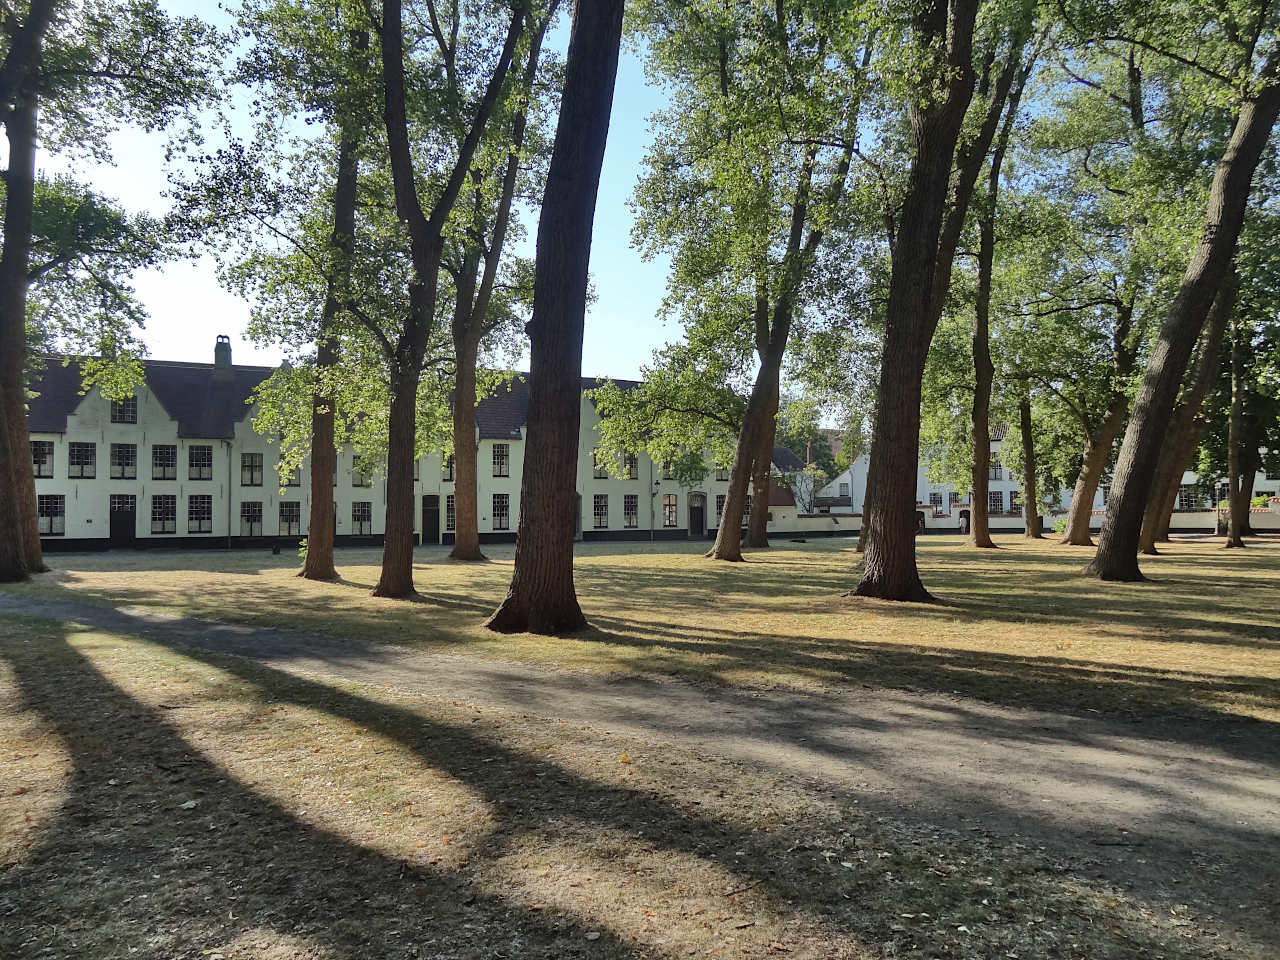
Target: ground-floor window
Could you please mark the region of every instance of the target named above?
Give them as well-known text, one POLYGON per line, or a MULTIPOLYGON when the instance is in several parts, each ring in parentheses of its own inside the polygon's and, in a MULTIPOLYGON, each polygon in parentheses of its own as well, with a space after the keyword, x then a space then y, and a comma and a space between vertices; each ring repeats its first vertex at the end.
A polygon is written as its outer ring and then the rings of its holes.
POLYGON ((988 512, 993 515, 1003 513, 1004 511, 1004 495, 1002 491, 989 491, 988 498, 988 512))
POLYGON ((171 494, 164 495, 153 495, 151 501, 151 534, 171 534, 176 533, 176 496, 171 494))
POLYGON ((508 530, 510 525, 509 494, 494 494, 492 498, 492 526, 494 530, 508 530))
POLYGON ((360 535, 372 534, 372 502, 362 501, 352 503, 352 533, 360 535))
POLYGON ((949 505, 955 505, 959 503, 961 499, 959 491, 951 491, 949 494, 949 505))
POLYGON ((241 525, 240 536, 262 536, 263 502, 242 502, 240 514, 241 518, 241 525))
POLYGON ((300 501, 281 501, 279 508, 279 535, 284 536, 301 536, 300 513, 300 501))
POLYGON ((210 533, 212 529, 212 495, 191 495, 188 500, 188 533, 210 533))
POLYGON ((1018 513, 1021 509, 1021 498, 1020 491, 1010 491, 1009 513, 1018 513))
POLYGON ((673 528, 678 525, 678 499, 676 494, 663 494, 663 511, 664 527, 673 528))
POLYGON ((1181 511, 1192 511, 1200 509, 1202 504, 1202 498, 1196 484, 1184 484, 1179 487, 1177 502, 1177 509, 1181 511))
POLYGON ((455 531, 456 527, 456 508, 455 495, 451 494, 446 495, 446 506, 445 527, 446 531, 455 531))
POLYGON ((593 506, 594 526, 597 530, 609 527, 608 494, 595 494, 593 498, 593 506))
POLYGON ((716 496, 715 506, 715 515, 717 519, 717 526, 720 524, 724 509, 726 499, 726 495, 721 494, 716 496))
POLYGON ((624 494, 624 527, 629 528, 638 528, 638 495, 632 494, 624 494))
POLYGON ((930 492, 929 499, 930 505, 936 508, 942 507, 943 503, 943 495, 939 492, 930 492))
POLYGON ((745 497, 742 518, 742 522, 743 526, 747 526, 749 523, 751 511, 751 503, 752 497, 748 493, 745 497))
POLYGON ((39 495, 37 499, 38 525, 40 536, 62 536, 65 532, 65 495, 39 495))

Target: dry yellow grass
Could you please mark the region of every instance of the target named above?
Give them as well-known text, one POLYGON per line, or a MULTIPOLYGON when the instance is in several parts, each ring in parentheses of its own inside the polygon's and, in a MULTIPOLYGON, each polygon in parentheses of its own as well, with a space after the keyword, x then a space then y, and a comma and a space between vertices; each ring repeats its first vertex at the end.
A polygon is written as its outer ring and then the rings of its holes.
POLYGON ((1102 879, 1088 851, 1071 858, 1008 839, 864 813, 844 798, 665 744, 623 741, 592 730, 365 686, 296 676, 236 658, 156 646, 133 637, 0 616, 0 784, 6 841, 0 861, 0 954, 7 957, 358 958, 441 958, 844 957, 1206 958, 1220 953, 1263 959, 1270 949, 1256 909, 1239 914, 1197 896, 1241 897, 1211 877, 1168 891, 1136 890, 1102 879))
POLYGON ((50 557, 55 572, 14 590, 165 608, 205 618, 289 627, 588 671, 682 677, 700 682, 803 685, 851 682, 962 693, 1007 703, 1237 714, 1280 720, 1280 542, 1265 542, 1242 551, 1223 551, 1219 541, 1180 541, 1143 565, 1155 582, 1136 585, 1098 583, 1076 575, 1090 551, 1007 536, 996 551, 968 550, 955 538, 920 539, 921 576, 943 603, 925 606, 862 601, 841 596, 856 580, 857 556, 850 541, 782 543, 742 564, 713 563, 700 557, 703 544, 580 545, 576 564, 578 593, 593 629, 568 639, 494 636, 479 626, 504 593, 511 571, 512 547, 489 546, 490 564, 451 564, 441 548, 419 550, 415 575, 422 599, 410 603, 372 599, 379 555, 371 550, 338 551, 339 584, 297 580, 295 558, 260 552, 148 552, 50 557))

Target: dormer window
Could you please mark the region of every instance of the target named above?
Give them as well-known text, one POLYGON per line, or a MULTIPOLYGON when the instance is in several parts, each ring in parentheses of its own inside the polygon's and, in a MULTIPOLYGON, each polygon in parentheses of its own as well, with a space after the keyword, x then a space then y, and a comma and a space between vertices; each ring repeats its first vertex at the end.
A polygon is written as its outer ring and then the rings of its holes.
POLYGON ((112 400, 110 418, 112 423, 137 424, 137 400, 134 395, 120 400, 112 400))

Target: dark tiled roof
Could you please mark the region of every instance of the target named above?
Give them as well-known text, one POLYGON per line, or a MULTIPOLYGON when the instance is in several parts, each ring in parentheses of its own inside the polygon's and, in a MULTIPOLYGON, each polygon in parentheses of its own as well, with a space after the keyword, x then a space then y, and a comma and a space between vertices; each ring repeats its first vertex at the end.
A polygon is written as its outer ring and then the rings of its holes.
POLYGON ((1001 423, 990 426, 990 440, 993 442, 1003 441, 1006 437, 1008 428, 1006 424, 1001 423))
POLYGON ((805 469, 805 463, 797 454, 785 447, 775 446, 773 451, 772 460, 774 465, 784 472, 799 471, 805 469))
POLYGON ((837 496, 835 497, 819 497, 815 498, 815 506, 824 507, 843 506, 848 507, 852 505, 851 496, 837 496))
MULTIPOLYGON (((213 364, 143 361, 145 382, 169 415, 178 423, 178 436, 186 438, 229 439, 234 436, 235 427, 249 412, 248 400, 253 390, 273 372, 272 367, 232 366, 230 377, 224 380, 215 379, 213 364)), ((74 361, 65 366, 58 358, 51 358, 31 387, 36 396, 29 402, 28 423, 30 431, 40 433, 65 433, 68 417, 82 401, 80 365, 74 361)))
MULTIPOLYGON (((480 439, 520 439, 521 429, 526 423, 529 398, 528 374, 519 374, 508 383, 477 403, 476 422, 480 439)), ((611 379, 623 389, 632 389, 640 385, 637 381, 621 380, 610 378, 585 378, 581 378, 581 390, 586 390, 598 388, 611 379)))

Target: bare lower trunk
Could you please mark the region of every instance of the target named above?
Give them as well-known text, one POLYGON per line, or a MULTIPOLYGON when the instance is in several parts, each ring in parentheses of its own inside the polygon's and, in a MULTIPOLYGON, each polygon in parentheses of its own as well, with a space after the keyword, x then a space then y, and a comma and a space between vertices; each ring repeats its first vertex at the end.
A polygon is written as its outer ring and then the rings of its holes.
POLYGON ((1225 547, 1245 547, 1242 535, 1249 507, 1247 496, 1242 480, 1241 461, 1243 398, 1243 366, 1238 325, 1233 322, 1231 349, 1231 400, 1229 416, 1228 441, 1229 519, 1225 547))
POLYGON ((1255 532, 1251 525, 1251 506, 1258 463, 1255 457, 1242 458, 1242 475, 1241 480, 1243 505, 1240 526, 1241 536, 1254 536, 1255 532))
POLYGON ((575 593, 573 566, 578 448, 581 411, 581 364, 592 228, 619 57, 624 0, 579 0, 575 5, 567 55, 561 106, 538 226, 533 314, 528 326, 530 341, 530 392, 515 566, 508 594, 485 625, 498 632, 570 633, 587 626, 575 593))
POLYGON ((1203 233, 1150 355, 1118 459, 1115 478, 1097 554, 1084 571, 1103 580, 1136 581, 1144 579, 1137 562, 1139 537, 1146 503, 1159 458, 1162 443, 1189 358, 1234 256, 1255 170, 1280 110, 1280 51, 1273 51, 1263 68, 1256 98, 1242 104, 1229 142, 1214 177, 1203 233))
MULTIPOLYGON (((0 583, 21 581, 29 578, 22 538, 19 534, 21 520, 20 507, 12 478, 15 473, 9 430, 0 428, 0 583)), ((1 404, 6 398, 0 397, 1 404)))
POLYGON ((1200 342, 1194 374, 1173 415, 1161 453, 1150 497, 1144 514, 1139 545, 1140 553, 1157 555, 1156 542, 1168 542, 1170 524, 1183 472, 1191 461, 1208 425, 1201 413, 1203 401, 1218 374, 1221 341, 1234 310, 1238 291, 1237 278, 1233 270, 1220 288, 1200 342))
POLYGON ((453 425, 454 441, 454 479, 455 533, 454 544, 450 554, 451 559, 462 561, 482 561, 486 559, 480 548, 478 527, 477 452, 475 411, 476 399, 476 346, 464 343, 459 353, 454 395, 453 425))
POLYGON ((972 341, 975 387, 971 410, 972 460, 970 546, 978 548, 995 548, 989 529, 990 427, 990 402, 994 372, 989 340, 989 314, 994 246, 993 212, 981 218, 978 285, 975 301, 975 325, 972 341))
POLYGON ((764 549, 769 547, 767 528, 768 524, 773 451, 776 435, 776 417, 779 400, 779 390, 775 379, 769 411, 760 424, 753 474, 753 508, 749 524, 747 546, 756 549, 764 549))
MULTIPOLYGON (((321 387, 313 396, 310 484, 311 496, 306 554, 300 577, 316 580, 336 580, 337 576, 334 560, 334 542, 336 521, 333 485, 336 473, 337 457, 334 438, 334 414, 332 398, 321 387)), ((328 370, 335 365, 337 359, 331 336, 322 333, 317 350, 317 383, 324 384, 328 370)))
POLYGON ((1034 441, 1031 405, 1030 397, 1022 396, 1019 405, 1019 421, 1023 466, 1023 502, 1024 536, 1029 539, 1043 539, 1039 510, 1036 455, 1034 441))
POLYGON ((380 577, 373 591, 374 597, 403 598, 414 595, 413 564, 414 514, 413 491, 413 466, 416 442, 416 410, 419 379, 416 370, 393 372, 392 391, 388 428, 388 448, 384 544, 380 577))
POLYGON ((1115 439, 1123 416, 1112 423, 1111 418, 1104 419, 1104 425, 1094 435, 1086 437, 1082 465, 1073 491, 1072 500, 1068 511, 1067 526, 1060 541, 1064 545, 1093 546, 1091 531, 1095 498, 1115 439))
POLYGON ((8 432, 9 462, 8 475, 0 474, 0 481, 8 486, 15 508, 0 515, 0 524, 9 516, 12 526, 0 526, 0 537, 17 543, 25 561, 23 574, 46 571, 39 537, 37 504, 26 416, 25 376, 28 267, 33 219, 35 150, 37 113, 33 94, 14 105, 6 121, 10 160, 5 175, 4 246, 0 261, 0 408, 4 414, 0 426, 8 432))
MULTIPOLYGON (((754 468, 760 451, 764 422, 773 408, 772 380, 777 365, 767 354, 757 375, 740 430, 730 474, 729 484, 714 543, 706 557, 733 562, 742 562, 742 524, 748 488, 757 472, 754 468)), ((767 513, 767 495, 762 503, 757 492, 753 499, 753 516, 763 508, 767 513)))
POLYGON ((344 128, 340 138, 334 197, 334 223, 330 243, 336 257, 335 273, 330 279, 317 338, 317 388, 312 397, 311 494, 306 555, 300 577, 316 580, 335 580, 337 576, 334 560, 334 542, 336 522, 333 489, 337 459, 334 437, 334 413, 330 379, 338 360, 335 328, 341 300, 350 272, 350 257, 354 242, 354 228, 358 180, 357 145, 344 128))

